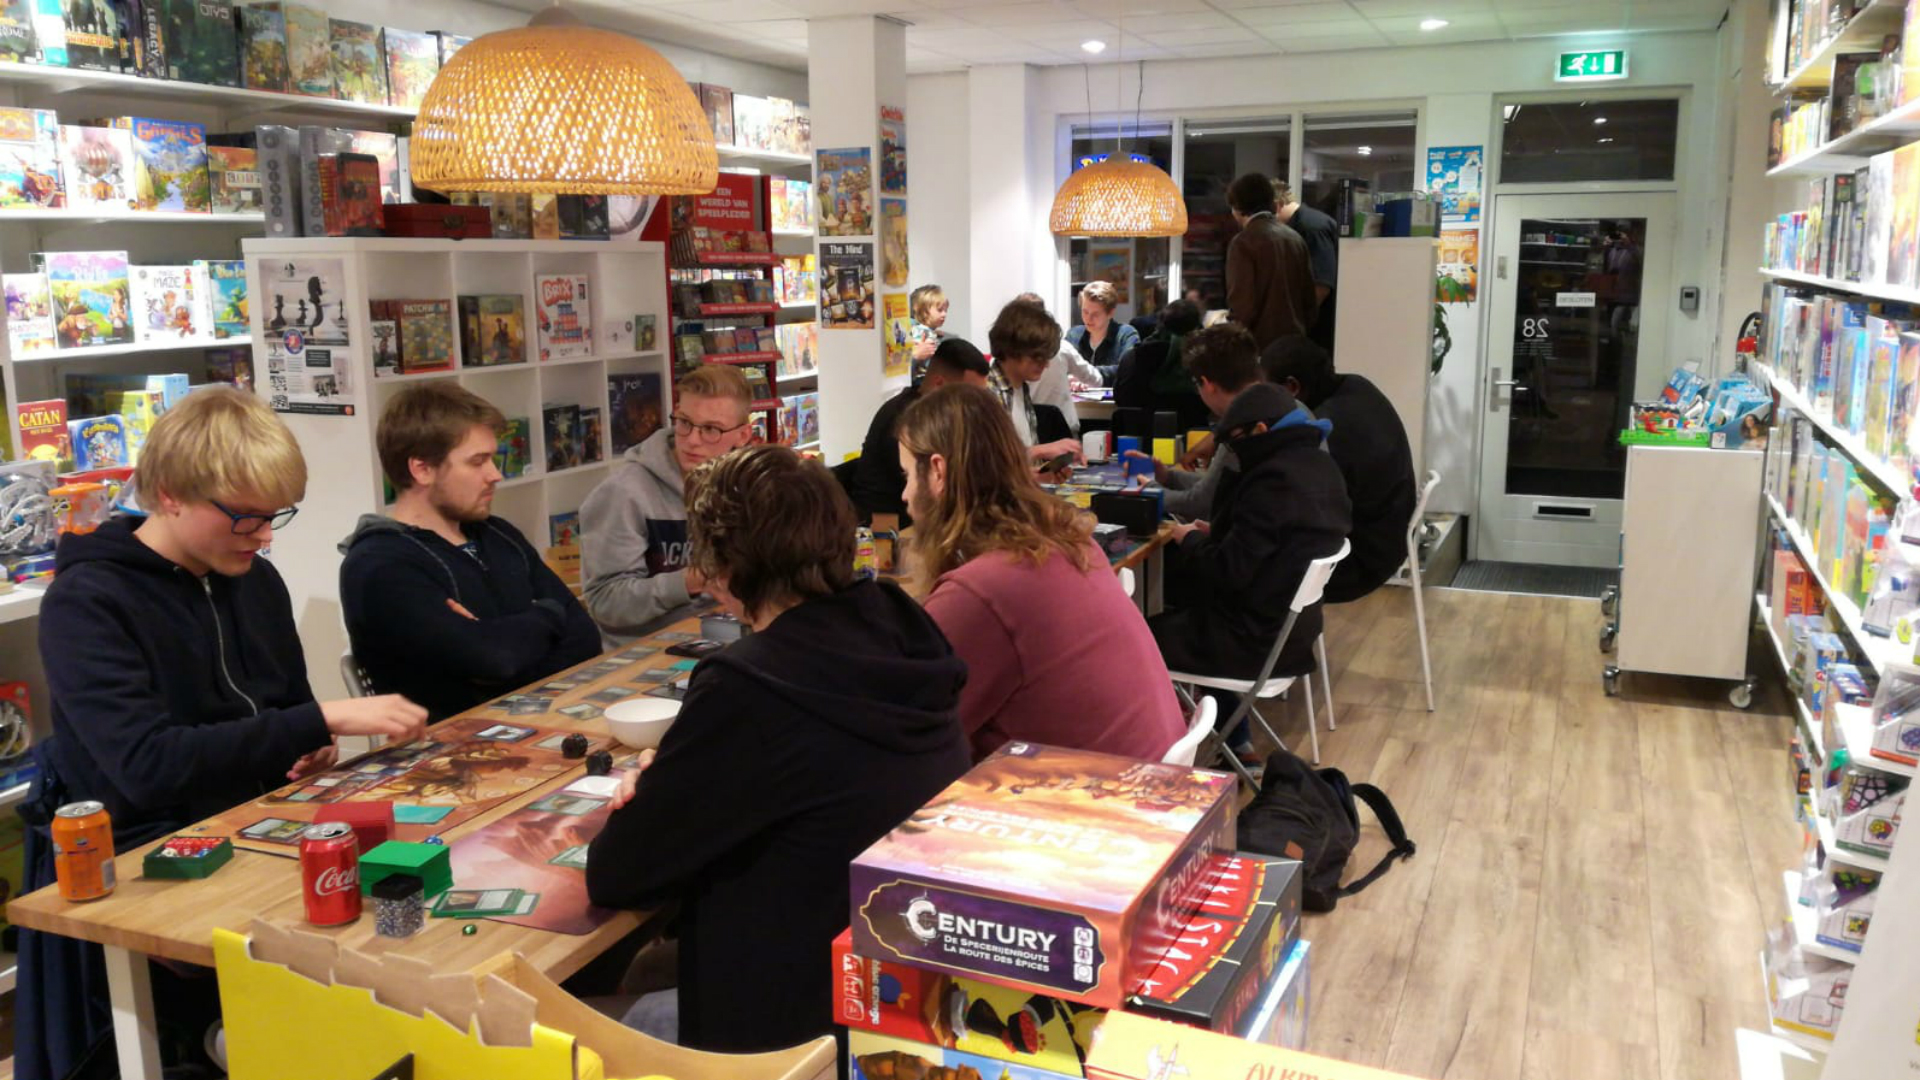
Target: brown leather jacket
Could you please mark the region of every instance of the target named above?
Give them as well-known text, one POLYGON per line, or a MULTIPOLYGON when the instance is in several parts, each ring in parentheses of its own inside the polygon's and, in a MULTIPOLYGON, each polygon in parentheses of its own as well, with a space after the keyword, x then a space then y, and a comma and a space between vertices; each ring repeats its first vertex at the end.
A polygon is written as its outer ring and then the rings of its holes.
POLYGON ((1314 324, 1318 308, 1307 245, 1299 233, 1264 212, 1250 219, 1229 244, 1226 267, 1228 307, 1232 320, 1250 331, 1261 350, 1281 336, 1306 333, 1314 324))

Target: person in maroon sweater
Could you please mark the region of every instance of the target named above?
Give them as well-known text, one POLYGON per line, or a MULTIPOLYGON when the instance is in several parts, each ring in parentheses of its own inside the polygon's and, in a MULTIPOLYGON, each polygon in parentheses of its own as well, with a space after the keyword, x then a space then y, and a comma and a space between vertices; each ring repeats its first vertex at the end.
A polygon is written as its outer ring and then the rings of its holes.
POLYGON ((977 759, 1014 739, 1104 752, 1157 761, 1186 729, 1164 662, 1142 616, 1123 590, 1102 551, 1092 542, 1089 519, 1042 489, 1005 409, 986 391, 955 384, 925 396, 902 415, 899 430, 901 468, 907 473, 906 499, 915 524, 912 586, 969 670, 959 712, 977 759))

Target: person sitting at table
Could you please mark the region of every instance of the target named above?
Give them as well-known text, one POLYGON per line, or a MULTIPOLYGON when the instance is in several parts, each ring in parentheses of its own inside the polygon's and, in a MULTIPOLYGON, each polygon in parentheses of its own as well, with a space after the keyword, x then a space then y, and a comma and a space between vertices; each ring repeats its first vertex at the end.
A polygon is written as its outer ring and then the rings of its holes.
MULTIPOLYGON (((1238 394, 1262 380, 1262 372, 1255 355, 1239 349, 1217 347, 1225 339, 1216 334, 1197 352, 1184 348, 1181 360, 1186 373, 1196 387, 1199 399, 1217 422, 1238 394)), ((1214 445, 1204 469, 1173 468, 1141 451, 1129 450, 1125 457, 1152 461, 1156 481, 1165 489, 1164 512, 1177 519, 1198 519, 1210 516, 1222 476, 1240 467, 1232 447, 1214 445)))
POLYGON ((927 365, 925 376, 919 384, 907 388, 884 404, 872 420, 854 469, 851 492, 858 511, 867 519, 876 514, 903 514, 906 477, 900 470, 895 429, 904 410, 925 395, 954 382, 985 388, 989 364, 976 347, 964 339, 950 337, 939 343, 927 365))
POLYGON ((1114 313, 1119 304, 1118 291, 1111 282, 1094 280, 1083 287, 1077 298, 1082 323, 1067 332, 1067 341, 1101 376, 1100 385, 1114 385, 1114 376, 1125 357, 1140 341, 1140 334, 1132 325, 1114 320, 1114 313))
POLYGON ((354 655, 376 689, 397 691, 425 706, 436 721, 595 657, 601 650, 599 630, 578 600, 513 524, 490 513, 500 474, 494 457, 507 420, 495 406, 467 389, 446 381, 406 386, 388 402, 377 424, 376 447, 382 469, 397 495, 388 516, 366 514, 340 546, 345 555, 340 571, 341 604, 354 655))
POLYGON ((1122 358, 1113 381, 1113 403, 1116 408, 1139 408, 1151 413, 1170 411, 1176 413, 1181 431, 1204 426, 1218 415, 1209 413, 1181 359, 1184 338, 1200 328, 1201 311, 1190 301, 1182 299, 1170 302, 1161 314, 1156 330, 1122 358))
POLYGON ((1328 603, 1347 603, 1362 598, 1390 580, 1406 560, 1406 535, 1419 494, 1407 433, 1391 401, 1368 378, 1355 373, 1337 374, 1333 356, 1317 342, 1300 335, 1280 338, 1263 353, 1261 363, 1268 380, 1284 387, 1319 417, 1333 424, 1326 445, 1344 479, 1353 505, 1352 552, 1336 568, 1324 592, 1328 603))
MULTIPOLYGON (((376 735, 409 742, 423 732, 428 712, 397 694, 317 703, 312 692, 287 589, 262 550, 293 517, 306 488, 306 466, 293 436, 261 397, 229 389, 207 389, 188 396, 156 421, 144 444, 136 482, 147 518, 114 517, 89 534, 66 534, 57 548, 57 574, 41 605, 38 633, 49 693, 52 735, 32 748, 40 771, 19 811, 27 823, 23 885, 28 892, 56 882, 49 828, 56 809, 72 802, 99 801, 110 815, 116 851, 127 851, 333 764, 336 735, 376 735)), ((21 930, 14 1069, 20 1080, 63 1078, 110 1032, 101 949, 74 938, 21 930)), ((184 1034, 172 1029, 168 1010, 199 995, 175 987, 163 968, 155 991, 166 1042, 198 1045, 210 1013, 184 1034)))
MULTIPOLYGON (((1057 410, 1067 429, 1066 434, 1078 437, 1081 430, 1077 404, 1073 394, 1075 383, 1089 388, 1103 385, 1101 374, 1070 344, 1063 339, 1059 345, 1053 361, 1048 364, 1030 388, 1031 397, 1042 418, 1041 427, 1046 428, 1045 414, 1048 407, 1057 410)), ((1045 302, 1037 293, 1025 292, 1016 297, 1016 301, 1031 304, 1045 310, 1045 302)))
MULTIPOLYGON (((1207 520, 1174 526, 1175 562, 1167 571, 1168 611, 1149 621, 1169 668, 1176 671, 1244 679, 1256 676, 1284 623, 1295 592, 1311 560, 1335 553, 1351 529, 1351 507, 1340 471, 1324 448, 1327 422, 1316 420, 1283 388, 1255 380, 1228 401, 1216 431, 1221 444, 1235 453, 1239 467, 1223 473, 1207 520)), ((1252 336, 1233 323, 1196 332, 1186 345, 1186 362, 1199 378, 1214 368, 1217 353, 1224 366, 1243 370, 1256 354, 1252 336)), ((1312 646, 1322 627, 1317 604, 1301 614, 1273 674, 1298 677, 1313 670, 1312 646)))
POLYGON ((1004 306, 988 333, 992 360, 988 376, 988 388, 1010 416, 1017 437, 1033 462, 1048 462, 1065 453, 1076 462, 1085 462, 1079 441, 1068 436, 1041 443, 1042 428, 1032 391, 1060 350, 1061 328, 1042 305, 1018 298, 1004 306))
POLYGON ((908 475, 907 502, 916 523, 911 555, 914 588, 969 670, 959 709, 977 759, 1009 741, 1024 740, 1157 761, 1185 731, 1184 719, 1152 637, 1103 552, 1092 542, 1090 518, 1041 488, 1007 417, 990 395, 969 387, 948 387, 922 398, 904 413, 899 430, 901 467, 908 475))
POLYGON ((704 589, 702 574, 687 565, 683 491, 685 474, 702 464, 750 442, 755 434, 748 420, 752 394, 738 367, 709 363, 693 369, 675 385, 671 422, 619 458, 580 507, 583 599, 608 649, 626 644, 651 627, 683 614, 704 589))
POLYGON ((771 1051, 834 1032, 830 946, 850 911, 848 868, 853 859, 964 772, 971 762, 956 710, 967 671, 931 618, 895 584, 854 579, 854 509, 828 470, 783 446, 759 446, 730 453, 690 475, 687 502, 692 558, 719 604, 755 631, 697 664, 677 719, 655 752, 641 751, 638 770, 626 775, 604 830, 591 842, 585 871, 589 898, 603 908, 651 908, 679 901, 681 924, 678 991, 642 998, 627 1015, 635 1027, 708 1052, 771 1051))

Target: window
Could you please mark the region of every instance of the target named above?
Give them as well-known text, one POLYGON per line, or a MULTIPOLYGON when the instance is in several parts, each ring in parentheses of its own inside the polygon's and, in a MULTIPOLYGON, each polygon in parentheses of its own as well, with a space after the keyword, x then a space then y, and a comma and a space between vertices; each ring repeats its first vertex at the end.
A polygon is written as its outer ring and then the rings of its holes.
POLYGON ((1671 98, 1643 100, 1593 100, 1504 105, 1499 183, 1672 180, 1675 176, 1679 101, 1671 98))
POLYGON ((1410 192, 1416 189, 1415 149, 1417 133, 1417 114, 1405 112, 1308 116, 1304 120, 1301 201, 1335 215, 1343 188, 1362 187, 1373 194, 1410 192))
POLYGON ((1189 229, 1183 239, 1181 259, 1181 291, 1200 290, 1203 310, 1224 307, 1226 293, 1224 271, 1226 247, 1238 230, 1226 200, 1226 189, 1237 176, 1256 171, 1282 181, 1291 178, 1291 117, 1186 122, 1184 133, 1184 163, 1181 184, 1189 216, 1189 229))
MULTIPOLYGON (((1094 280, 1109 280, 1119 293, 1120 302, 1114 317, 1122 322, 1158 312, 1166 302, 1171 246, 1168 238, 1081 238, 1070 239, 1069 252, 1072 293, 1063 326, 1080 324, 1078 295, 1083 286, 1094 280)), ((1075 125, 1071 144, 1072 166, 1075 170, 1113 153, 1138 154, 1171 175, 1172 125, 1165 123, 1136 125, 1108 123, 1092 127, 1075 125)))

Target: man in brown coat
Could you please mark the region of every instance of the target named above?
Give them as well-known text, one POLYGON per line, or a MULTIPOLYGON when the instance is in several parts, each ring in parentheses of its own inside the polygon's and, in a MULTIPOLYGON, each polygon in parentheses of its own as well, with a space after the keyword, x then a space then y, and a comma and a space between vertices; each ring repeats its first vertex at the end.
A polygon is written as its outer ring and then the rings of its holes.
POLYGON ((1308 246, 1300 234, 1277 219, 1273 182, 1263 174, 1251 173, 1237 178, 1227 191, 1227 201, 1241 229, 1228 246, 1226 270, 1228 304, 1231 320, 1248 329, 1261 349, 1282 336, 1307 333, 1314 325, 1318 308, 1308 246))

